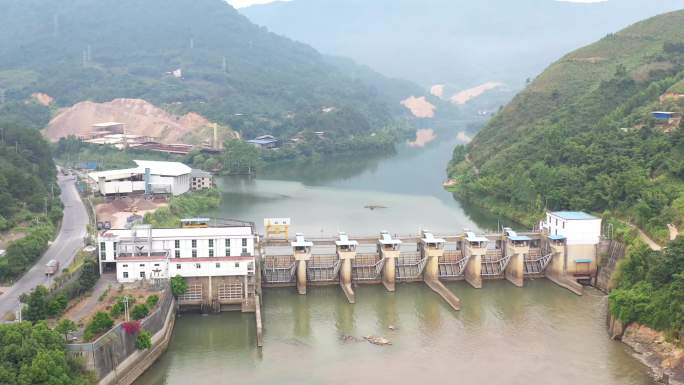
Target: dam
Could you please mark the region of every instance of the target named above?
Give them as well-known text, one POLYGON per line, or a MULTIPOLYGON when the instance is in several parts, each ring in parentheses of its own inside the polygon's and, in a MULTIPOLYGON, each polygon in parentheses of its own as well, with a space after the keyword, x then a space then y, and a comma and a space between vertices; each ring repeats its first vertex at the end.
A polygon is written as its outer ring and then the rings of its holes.
POLYGON ((309 287, 329 285, 339 285, 349 303, 356 303, 354 287, 369 284, 382 284, 388 292, 394 292, 398 282, 422 282, 439 295, 455 310, 460 310, 460 299, 444 286, 443 282, 464 281, 475 288, 482 288, 487 280, 506 280, 516 287, 523 287, 525 279, 546 278, 578 295, 582 295, 582 286, 578 281, 591 281, 596 274, 596 262, 593 258, 581 260, 589 262, 587 268, 578 268, 577 258, 568 258, 568 247, 564 236, 550 235, 541 232, 519 233, 507 228, 502 233, 477 235, 472 232, 451 236, 438 236, 425 229, 417 236, 394 236, 384 230, 376 237, 356 237, 352 239, 345 233, 340 233, 336 239, 328 238, 306 239, 303 234, 297 234, 294 239, 265 239, 260 245, 260 281, 262 287, 296 287, 298 294, 305 295, 309 287))

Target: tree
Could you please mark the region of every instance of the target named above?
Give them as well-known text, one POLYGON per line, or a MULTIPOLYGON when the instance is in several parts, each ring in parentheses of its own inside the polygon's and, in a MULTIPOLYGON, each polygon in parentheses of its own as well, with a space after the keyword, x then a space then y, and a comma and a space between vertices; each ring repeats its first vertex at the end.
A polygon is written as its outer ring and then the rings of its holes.
POLYGON ((26 305, 23 310, 23 316, 26 320, 34 322, 46 319, 49 313, 49 301, 48 297, 49 293, 45 286, 39 285, 26 296, 24 296, 26 305))
POLYGON ((97 312, 93 318, 88 324, 84 332, 84 340, 92 340, 95 336, 104 332, 110 329, 113 325, 113 321, 107 313, 103 312, 97 312))
POLYGON ((87 384, 83 368, 75 361, 70 361, 65 354, 63 337, 58 331, 49 329, 44 321, 32 325, 29 321, 18 323, 0 324, 0 384, 15 385, 30 385, 34 384, 57 385, 83 385, 87 384))
POLYGON ((65 342, 68 342, 68 334, 77 330, 77 326, 76 325, 72 320, 68 319, 64 318, 66 319, 61 320, 57 326, 56 325, 55 331, 59 332, 59 333, 64 335, 65 342))
POLYGON ((151 335, 149 331, 145 330, 142 330, 138 335, 136 339, 136 348, 140 350, 145 350, 151 348, 152 344, 151 339, 151 335))
POLYGON ((179 275, 176 276, 171 278, 170 283, 171 281, 171 287, 172 293, 176 298, 181 295, 185 294, 187 290, 187 282, 185 278, 179 275))
POLYGON ((149 313, 149 309, 147 305, 145 304, 136 304, 131 311, 131 317, 135 320, 139 320, 145 318, 149 313))

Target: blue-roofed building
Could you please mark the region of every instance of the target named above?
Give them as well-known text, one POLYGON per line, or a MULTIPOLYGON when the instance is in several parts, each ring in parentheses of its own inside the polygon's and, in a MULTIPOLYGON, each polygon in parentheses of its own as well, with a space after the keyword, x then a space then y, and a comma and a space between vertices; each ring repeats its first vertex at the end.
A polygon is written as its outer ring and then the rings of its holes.
POLYGON ((247 140, 246 142, 260 148, 274 148, 278 146, 279 140, 274 137, 275 136, 269 135, 263 135, 251 140, 247 140))
POLYGON ((541 223, 541 228, 545 230, 550 236, 560 236, 564 237, 568 245, 575 244, 582 244, 595 245, 599 243, 601 231, 601 219, 585 212, 575 211, 556 211, 554 212, 547 212, 546 216, 546 220, 541 223))
POLYGON ((601 218, 584 212, 574 211, 557 211, 555 212, 547 212, 545 220, 540 223, 541 227, 553 245, 559 246, 564 245, 566 252, 565 259, 562 265, 564 272, 579 279, 586 279, 594 276, 596 271, 597 251, 601 235, 601 218))

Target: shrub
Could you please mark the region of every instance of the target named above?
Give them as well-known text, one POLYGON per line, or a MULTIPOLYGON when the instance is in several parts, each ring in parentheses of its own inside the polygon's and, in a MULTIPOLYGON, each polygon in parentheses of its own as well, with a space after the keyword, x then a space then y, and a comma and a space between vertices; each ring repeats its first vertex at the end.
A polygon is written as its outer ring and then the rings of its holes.
POLYGON ((178 275, 176 276, 171 278, 171 287, 173 295, 176 297, 183 294, 187 291, 187 282, 184 277, 178 275))
POLYGON ((157 295, 151 295, 146 299, 146 303, 147 305, 150 309, 155 307, 159 300, 159 296, 157 295))
POLYGON ((139 305, 135 305, 131 311, 131 318, 135 320, 139 320, 145 318, 149 313, 149 309, 147 305, 145 304, 137 304, 139 305))
POLYGON ((69 319, 64 319, 59 322, 59 324, 55 327, 55 331, 59 332, 60 334, 64 335, 65 342, 68 342, 68 334, 77 330, 76 324, 71 320, 69 319))
POLYGON ((89 341, 93 339, 97 335, 105 332, 110 329, 113 325, 113 320, 107 313, 103 312, 97 312, 93 318, 86 327, 84 334, 84 339, 89 341))
POLYGON ((140 332, 141 326, 141 325, 140 321, 130 321, 122 323, 122 327, 128 335, 134 335, 140 332))
POLYGON ((151 335, 149 331, 143 330, 138 335, 136 339, 136 348, 140 350, 145 350, 151 348, 152 344, 151 339, 151 335))

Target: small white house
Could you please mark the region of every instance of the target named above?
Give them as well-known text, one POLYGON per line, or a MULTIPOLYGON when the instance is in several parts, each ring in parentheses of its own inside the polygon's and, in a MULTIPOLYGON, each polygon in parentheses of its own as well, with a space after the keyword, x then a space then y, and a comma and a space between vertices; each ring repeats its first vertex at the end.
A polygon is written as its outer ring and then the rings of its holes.
POLYGON ((134 160, 138 167, 89 173, 89 178, 96 184, 98 192, 102 195, 143 193, 152 194, 166 194, 179 195, 189 191, 191 182, 191 168, 179 162, 148 161, 134 160))
POLYGON ((560 236, 564 236, 568 245, 578 244, 579 245, 596 245, 600 242, 601 228, 601 218, 582 212, 574 211, 559 211, 555 212, 547 212, 545 221, 542 221, 541 228, 547 231, 549 235, 560 236))

